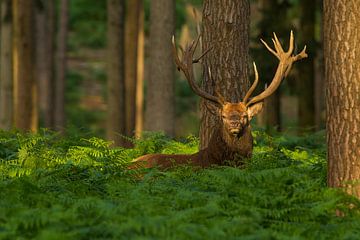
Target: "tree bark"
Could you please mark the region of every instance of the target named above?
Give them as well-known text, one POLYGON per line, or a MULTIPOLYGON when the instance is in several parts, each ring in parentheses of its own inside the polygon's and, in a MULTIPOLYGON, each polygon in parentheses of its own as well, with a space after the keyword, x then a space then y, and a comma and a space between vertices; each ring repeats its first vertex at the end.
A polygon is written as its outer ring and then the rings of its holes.
POLYGON ((68 23, 68 18, 69 4, 68 0, 60 0, 60 15, 58 31, 57 42, 56 60, 55 83, 55 117, 54 121, 55 129, 63 133, 65 129, 65 86, 67 67, 67 59, 66 55, 67 47, 68 23))
POLYGON ((359 183, 360 175, 360 84, 360 33, 359 29, 360 23, 360 0, 351 1, 343 0, 334 1, 330 0, 324 0, 324 46, 325 68, 325 76, 327 83, 326 93, 327 111, 327 133, 328 155, 328 185, 331 187, 339 187, 360 198, 360 187, 359 183))
MULTIPOLYGON (((249 56, 249 36, 250 14, 250 4, 248 0, 204 0, 203 5, 203 27, 202 31, 203 47, 203 51, 210 48, 212 50, 205 56, 203 61, 204 73, 203 87, 206 92, 213 94, 217 87, 228 102, 239 102, 244 96, 249 87, 249 82, 248 78, 249 74, 248 68, 249 56), (207 68, 211 69, 212 80, 207 73, 207 68)), ((202 150, 207 147, 213 131, 218 124, 219 119, 212 115, 207 109, 202 101, 201 107, 200 146, 202 150)))
POLYGON ((37 118, 33 117, 34 111, 34 93, 35 89, 34 72, 34 61, 35 63, 33 42, 34 38, 34 28, 33 30, 34 17, 33 9, 34 0, 13 0, 13 22, 14 26, 13 39, 13 67, 14 89, 14 117, 15 127, 22 130, 29 130, 36 125, 31 122, 37 118))
POLYGON ((120 136, 125 134, 125 100, 124 65, 124 11, 125 7, 123 1, 115 0, 107 0, 107 7, 108 16, 107 23, 107 102, 108 106, 107 115, 107 139, 114 141, 115 145, 124 145, 124 139, 120 136))
POLYGON ((308 56, 307 60, 298 66, 299 71, 297 79, 297 85, 298 101, 299 105, 298 110, 298 115, 300 131, 305 131, 314 130, 315 124, 315 102, 314 89, 315 85, 314 80, 314 60, 316 52, 315 51, 315 23, 316 5, 316 1, 312 0, 302 0, 300 4, 300 10, 301 14, 300 21, 300 27, 299 31, 298 36, 300 40, 300 45, 307 45, 308 56))
POLYGON ((36 40, 36 73, 39 91, 42 94, 39 94, 39 105, 41 116, 44 123, 44 127, 51 129, 55 128, 54 127, 54 95, 54 37, 55 23, 54 0, 48 0, 43 3, 42 8, 37 7, 36 22, 37 29, 36 32, 37 35, 36 40))
POLYGON ((12 128, 13 120, 13 95, 12 54, 12 22, 11 18, 12 4, 11 0, 1 0, 1 23, 0 60, 0 105, 0 128, 5 130, 9 130, 12 128))
POLYGON ((127 2, 127 7, 125 25, 125 89, 125 93, 126 101, 125 105, 126 111, 126 136, 133 136, 135 130, 136 98, 137 69, 138 45, 139 23, 139 17, 141 4, 141 0, 131 0, 127 2))
POLYGON ((146 108, 146 129, 152 131, 162 131, 171 136, 174 134, 174 120, 175 116, 174 105, 174 68, 172 52, 171 38, 174 33, 175 25, 175 0, 158 0, 151 2, 150 11, 150 53, 150 64, 146 108))

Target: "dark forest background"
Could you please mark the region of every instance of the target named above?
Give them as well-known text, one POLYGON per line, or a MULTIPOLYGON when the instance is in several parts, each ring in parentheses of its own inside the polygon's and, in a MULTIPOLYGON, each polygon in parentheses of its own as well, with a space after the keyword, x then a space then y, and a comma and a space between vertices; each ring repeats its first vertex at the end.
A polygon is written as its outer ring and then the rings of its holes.
MULTIPOLYGON (((35 65, 36 71, 34 79, 38 87, 37 99, 38 105, 35 115, 30 118, 38 120, 30 127, 34 131, 42 127, 80 134, 91 133, 101 137, 106 137, 106 119, 108 107, 107 84, 107 20, 108 14, 107 1, 87 0, 70 1, 64 6, 63 1, 39 1, 33 1, 35 11, 31 28, 35 31, 34 49, 37 60, 35 65), (62 73, 64 77, 64 88, 63 99, 52 100, 52 95, 62 89, 57 89, 62 73), (57 101, 64 102, 64 111, 56 114, 50 111, 56 112, 60 103, 57 101), (53 47, 45 49, 49 41, 53 41, 53 47), (62 23, 64 17, 68 23, 65 27, 62 23), (60 60, 61 50, 66 51, 60 60), (44 62, 53 66, 44 66, 44 62), (54 85, 50 89, 47 84, 54 85)), ((256 60, 259 70, 261 83, 257 91, 262 90, 271 81, 276 64, 275 59, 268 53, 258 39, 269 40, 274 31, 285 42, 291 29, 294 30, 299 47, 306 43, 310 58, 295 66, 289 77, 282 83, 281 87, 271 98, 267 99, 265 111, 256 119, 256 126, 271 131, 283 131, 296 134, 323 129, 325 116, 324 105, 324 90, 321 37, 321 1, 275 0, 252 0, 251 5, 251 14, 250 51, 251 61, 256 60)), ((148 66, 152 60, 149 53, 152 47, 150 43, 150 0, 129 1, 124 8, 124 43, 125 79, 129 79, 137 90, 132 97, 143 103, 137 107, 143 110, 133 111, 131 120, 134 124, 120 134, 132 137, 135 131, 139 133, 145 130, 153 130, 143 126, 144 118, 152 112, 146 110, 147 93, 149 78, 152 73, 148 66)), ((199 133, 199 99, 191 90, 181 74, 176 74, 173 80, 175 89, 173 106, 175 113, 172 122, 174 131, 165 133, 178 137, 199 133)), ((202 0, 176 0, 174 5, 175 23, 175 33, 178 43, 183 46, 196 36, 197 23, 201 22, 202 0)), ((2 128, 11 128, 15 124, 9 124, 9 118, 2 115, 2 128)), ((126 99, 125 106, 135 109, 135 100, 126 99)), ((197 78, 201 82, 201 68, 196 68, 197 78)), ((6 7, 3 0, 3 12, 6 7)), ((124 90, 129 92, 127 86, 124 90)), ((129 114, 127 109, 125 115, 129 114)))

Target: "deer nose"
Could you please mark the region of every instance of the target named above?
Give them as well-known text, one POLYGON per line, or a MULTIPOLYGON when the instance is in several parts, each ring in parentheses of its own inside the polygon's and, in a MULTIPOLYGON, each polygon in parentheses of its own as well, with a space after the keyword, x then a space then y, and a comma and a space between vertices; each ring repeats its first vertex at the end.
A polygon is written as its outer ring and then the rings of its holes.
POLYGON ((230 121, 230 127, 235 128, 239 127, 240 125, 239 121, 230 121))

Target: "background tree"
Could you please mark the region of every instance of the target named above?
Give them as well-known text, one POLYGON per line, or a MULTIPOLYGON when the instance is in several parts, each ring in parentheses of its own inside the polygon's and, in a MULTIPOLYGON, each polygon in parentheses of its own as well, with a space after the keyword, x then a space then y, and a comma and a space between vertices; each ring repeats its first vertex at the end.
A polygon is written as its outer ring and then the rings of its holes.
POLYGON ((124 139, 120 136, 125 134, 125 95, 124 72, 124 2, 117 0, 107 0, 107 7, 108 16, 107 25, 107 101, 108 105, 107 116, 107 138, 114 141, 116 145, 120 145, 124 144, 124 139))
POLYGON ((12 66, 12 13, 11 15, 12 7, 11 9, 12 1, 10 0, 1 0, 1 13, 0 26, 1 30, 0 51, 0 111, 0 128, 7 130, 11 129, 13 122, 13 89, 12 66))
POLYGON ((52 129, 54 128, 54 82, 54 56, 55 50, 54 46, 55 28, 55 17, 54 0, 48 0, 46 1, 39 1, 36 10, 36 78, 38 83, 39 95, 39 108, 41 117, 44 123, 44 127, 52 129))
POLYGON ((125 106, 126 112, 126 136, 132 136, 134 135, 136 119, 136 94, 137 74, 138 44, 140 20, 139 16, 141 11, 142 4, 142 0, 131 0, 127 2, 127 7, 125 25, 125 90, 125 94, 126 102, 125 106))
MULTIPOLYGON (((257 48, 254 51, 256 59, 259 59, 259 71, 262 79, 268 87, 272 79, 271 73, 276 63, 272 56, 268 54, 264 54, 263 49, 264 51, 263 45, 259 42, 259 38, 266 39, 270 39, 275 31, 279 37, 288 36, 288 33, 291 28, 291 21, 289 21, 288 14, 291 4, 286 0, 280 2, 276 0, 260 0, 261 15, 261 19, 259 23, 259 34, 255 39, 257 48)), ((281 105, 281 87, 277 91, 264 101, 265 105, 262 115, 264 118, 264 123, 268 131, 275 130, 282 130, 281 105)))
POLYGON ((155 131, 163 131, 171 137, 174 133, 174 68, 171 44, 171 38, 174 33, 175 27, 175 0, 159 0, 157 1, 151 1, 150 10, 150 43, 149 56, 151 60, 149 68, 149 74, 146 107, 146 113, 145 117, 146 123, 146 130, 155 131))
POLYGON ((360 0, 350 1, 342 0, 336 1, 326 0, 324 3, 324 46, 325 68, 325 75, 327 82, 326 96, 327 108, 328 173, 328 185, 331 187, 342 187, 349 193, 353 194, 360 198, 360 187, 359 183, 360 175, 360 98, 360 62, 359 58, 360 54, 360 32, 358 28, 360 24, 360 0))
POLYGON ((13 0, 13 25, 14 23, 13 31, 13 66, 14 88, 14 120, 16 128, 24 130, 36 130, 36 125, 35 121, 37 120, 34 106, 36 95, 36 88, 34 78, 34 64, 35 60, 34 55, 34 46, 33 41, 35 36, 34 35, 33 23, 34 19, 34 0, 13 0))
POLYGON ((297 83, 298 105, 298 112, 299 126, 302 131, 311 129, 314 130, 315 122, 315 110, 314 89, 315 85, 314 81, 315 77, 314 71, 315 48, 316 43, 315 38, 315 18, 316 12, 317 2, 313 0, 302 0, 299 5, 300 11, 300 22, 299 33, 298 33, 301 45, 307 45, 307 49, 309 54, 308 59, 301 64, 299 64, 298 70, 297 83))
POLYGON ((68 10, 69 3, 68 5, 68 0, 60 0, 60 10, 59 15, 60 17, 58 23, 59 23, 57 39, 56 59, 55 84, 55 117, 54 121, 55 127, 58 131, 64 131, 65 123, 65 84, 67 68, 67 62, 66 58, 67 46, 68 24, 68 14, 69 8, 68 10))
POLYGON ((136 110, 135 119, 136 123, 135 124, 135 135, 137 138, 141 137, 141 133, 143 130, 143 123, 144 119, 143 115, 144 107, 144 70, 144 46, 145 42, 144 21, 144 9, 143 2, 142 0, 139 9, 139 13, 138 38, 137 61, 137 71, 136 94, 136 110))
MULTIPOLYGON (((249 87, 249 73, 248 69, 249 57, 249 35, 250 13, 250 4, 248 0, 230 1, 210 0, 203 0, 203 27, 202 31, 203 45, 203 50, 211 48, 211 50, 203 59, 204 73, 203 87, 206 92, 213 94, 215 89, 218 88, 227 101, 231 101, 236 102, 241 100, 244 96, 249 87), (209 67, 212 73, 212 79, 206 73, 209 67)), ((218 119, 212 115, 202 103, 201 108, 202 115, 201 120, 200 133, 201 149, 206 148, 213 129, 218 123, 218 119)))

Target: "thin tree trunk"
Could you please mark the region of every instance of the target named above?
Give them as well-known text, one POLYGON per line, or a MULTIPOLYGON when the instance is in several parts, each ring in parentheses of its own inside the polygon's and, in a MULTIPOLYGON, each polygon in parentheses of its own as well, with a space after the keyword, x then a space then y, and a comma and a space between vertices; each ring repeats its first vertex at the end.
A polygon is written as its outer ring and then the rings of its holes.
POLYGON ((281 131, 281 126, 282 128, 281 121, 281 116, 280 111, 281 107, 281 103, 280 99, 281 95, 280 87, 276 92, 269 97, 265 99, 264 103, 265 103, 264 107, 264 111, 266 119, 266 128, 268 132, 274 131, 281 131))
POLYGON ((125 25, 125 77, 125 93, 126 101, 125 105, 126 111, 126 136, 133 136, 135 129, 136 100, 136 93, 137 71, 138 44, 139 22, 139 17, 141 2, 140 0, 131 0, 127 2, 127 7, 125 25))
MULTIPOLYGON (((202 32, 203 40, 203 51, 210 48, 212 49, 204 58, 203 64, 204 68, 204 74, 203 87, 209 94, 214 94, 215 88, 218 88, 227 101, 232 102, 239 102, 244 96, 249 87, 249 73, 248 69, 249 55, 249 36, 250 14, 250 4, 248 0, 231 1, 215 0, 204 0, 203 5, 203 28, 202 32), (211 68, 212 80, 207 73, 207 68, 211 68)), ((201 120, 200 133, 201 149, 206 148, 211 137, 213 130, 218 124, 218 119, 212 115, 202 103, 201 108, 202 115, 201 120)))
POLYGON ((175 25, 175 0, 158 0, 156 1, 151 1, 150 14, 150 66, 147 97, 146 106, 146 129, 152 131, 162 131, 171 136, 174 134, 174 120, 175 116, 174 105, 174 68, 171 42, 171 38, 174 33, 175 25))
POLYGON ((107 0, 107 7, 108 16, 107 25, 107 98, 108 107, 107 114, 107 139, 114 141, 115 145, 124 145, 124 139, 120 136, 125 134, 125 100, 124 65, 124 2, 116 0, 107 0))
MULTIPOLYGON (((321 31, 319 41, 319 45, 317 46, 316 55, 314 62, 315 73, 314 77, 315 85, 314 90, 315 112, 315 123, 317 131, 324 129, 325 121, 325 113, 324 115, 325 109, 325 85, 324 66, 323 43, 323 31, 321 31)), ((319 9, 323 10, 322 4, 322 0, 317 0, 316 3, 319 9)), ((320 29, 323 29, 323 17, 321 14, 319 23, 320 25, 320 29)))
MULTIPOLYGON (((273 36, 273 32, 276 32, 279 37, 287 36, 290 28, 290 24, 289 21, 286 21, 288 8, 290 7, 289 3, 285 1, 280 2, 276 0, 263 0, 260 2, 261 8, 262 18, 260 22, 260 31, 259 38, 269 39, 273 36)), ((264 106, 263 116, 265 125, 268 132, 269 131, 274 130, 279 131, 282 129, 281 112, 281 87, 276 92, 269 97, 264 100, 265 105, 264 106)), ((264 53, 263 49, 263 45, 259 42, 261 44, 260 51, 260 55, 263 61, 259 69, 260 75, 265 83, 269 86, 271 82, 272 77, 271 73, 273 72, 274 66, 274 57, 270 54, 264 53)))
POLYGON ((360 0, 351 1, 345 0, 331 1, 333 0, 324 0, 324 46, 325 68, 325 77, 327 81, 326 93, 327 111, 327 131, 328 153, 328 185, 331 187, 339 187, 344 188, 347 192, 360 198, 360 186, 359 182, 360 176, 360 87, 360 58, 360 33, 359 29, 360 23, 360 0))
POLYGON ((137 62, 137 72, 136 95, 136 115, 135 120, 136 118, 135 129, 135 134, 136 138, 140 138, 143 130, 143 110, 144 112, 143 105, 144 95, 143 93, 144 89, 143 85, 144 81, 144 42, 145 38, 144 34, 144 12, 143 3, 141 0, 141 4, 139 8, 140 10, 139 14, 138 39, 137 62))
POLYGON ((299 36, 301 45, 307 45, 308 55, 308 59, 302 63, 298 65, 299 72, 297 82, 297 91, 299 99, 298 103, 299 103, 298 111, 299 126, 301 129, 301 131, 305 131, 314 130, 315 122, 315 111, 314 88, 315 87, 314 80, 314 64, 315 50, 314 52, 315 26, 316 1, 312 0, 302 0, 300 4, 301 17, 300 20, 300 29, 298 35, 299 36))
POLYGON ((12 128, 13 120, 13 89, 12 66, 12 24, 11 13, 12 9, 11 7, 12 3, 11 0, 1 0, 1 26, 0 65, 0 124, 0 128, 5 130, 9 130, 12 128))
POLYGON ((42 4, 44 4, 41 9, 37 8, 37 14, 36 21, 37 29, 36 52, 37 78, 39 93, 39 106, 42 118, 44 122, 44 127, 51 129, 53 129, 54 125, 54 33, 55 25, 54 0, 48 0, 42 4))
POLYGON ((58 32, 57 41, 56 68, 55 75, 56 73, 55 80, 55 117, 54 121, 55 129, 62 132, 65 130, 65 86, 67 67, 67 59, 66 55, 67 47, 68 23, 68 14, 69 8, 68 0, 60 0, 60 15, 58 32))
POLYGON ((33 45, 34 35, 33 22, 34 24, 33 4, 33 0, 13 0, 13 15, 14 33, 13 52, 13 66, 14 88, 14 117, 15 127, 22 130, 30 130, 35 125, 31 123, 34 119, 33 114, 34 107, 33 109, 35 84, 34 79, 34 50, 33 45))

